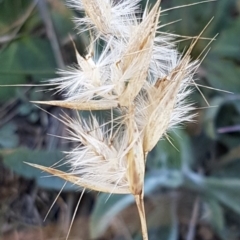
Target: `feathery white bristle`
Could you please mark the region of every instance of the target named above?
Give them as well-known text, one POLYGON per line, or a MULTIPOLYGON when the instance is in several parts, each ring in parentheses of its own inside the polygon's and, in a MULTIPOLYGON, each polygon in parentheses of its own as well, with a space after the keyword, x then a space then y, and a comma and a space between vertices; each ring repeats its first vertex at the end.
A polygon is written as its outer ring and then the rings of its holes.
POLYGON ((147 5, 142 14, 140 10, 140 0, 68 0, 68 6, 85 13, 84 17, 74 19, 79 33, 89 31, 91 37, 87 56, 81 56, 75 48, 77 65, 66 70, 59 71, 60 78, 50 80, 56 93, 63 93, 65 99, 61 101, 36 102, 57 106, 70 108, 78 110, 108 110, 112 116, 105 122, 98 119, 91 113, 89 119, 83 118, 78 114, 75 120, 66 115, 60 120, 68 127, 69 136, 65 138, 74 143, 75 148, 68 152, 66 164, 70 164, 72 170, 67 176, 54 169, 38 167, 83 187, 110 193, 129 193, 134 195, 138 209, 142 227, 143 239, 147 240, 147 230, 143 200, 144 188, 145 163, 147 154, 169 130, 187 121, 192 121, 194 115, 190 112, 195 109, 188 98, 192 91, 192 86, 194 82, 194 75, 199 64, 197 61, 191 62, 190 54, 198 39, 198 37, 183 56, 177 51, 172 34, 162 33, 157 34, 159 28, 160 4, 161 0, 157 0, 150 10, 147 5), (97 48, 101 42, 101 51, 97 48))
POLYGON ((86 180, 85 181, 90 183, 95 182, 95 185, 103 186, 107 184, 112 186, 112 188, 122 188, 126 189, 129 187, 126 176, 127 160, 124 151, 127 147, 127 133, 121 129, 116 130, 111 128, 112 134, 106 132, 108 129, 104 126, 100 126, 98 121, 94 116, 90 116, 89 119, 81 119, 79 115, 76 120, 64 115, 63 120, 68 127, 69 135, 68 139, 74 143, 76 147, 66 154, 68 160, 66 163, 71 163, 72 174, 76 175, 86 180))
POLYGON ((108 38, 108 36, 121 36, 124 38, 128 38, 135 25, 139 22, 135 13, 140 12, 139 6, 140 0, 129 0, 121 1, 103 0, 81 0, 83 1, 75 0, 71 0, 67 2, 69 6, 77 10, 85 13, 85 18, 75 18, 75 22, 77 27, 81 32, 88 30, 94 30, 96 36, 100 35, 105 38, 108 38))
MULTIPOLYGON (((136 123, 140 135, 143 142, 143 151, 147 152, 151 150, 167 130, 185 121, 190 121, 193 117, 189 113, 194 107, 186 101, 191 91, 190 86, 193 79, 193 73, 198 64, 190 62, 189 56, 181 56, 176 49, 172 35, 161 34, 157 35, 160 0, 149 10, 145 9, 140 22, 140 0, 127 0, 123 1, 103 0, 69 0, 69 5, 77 10, 85 12, 85 17, 75 19, 78 29, 94 31, 95 37, 90 45, 89 54, 83 57, 76 51, 78 65, 67 70, 59 72, 61 77, 50 81, 59 84, 55 90, 64 93, 66 98, 65 102, 86 104, 92 101, 98 102, 94 110, 103 103, 114 101, 121 108, 125 108, 125 114, 130 114, 136 123), (101 53, 96 51, 99 36, 104 44, 101 53), (134 110, 134 114, 129 112, 130 108, 134 110)), ((111 150, 108 146, 108 136, 102 131, 96 118, 92 118, 90 124, 83 120, 67 120, 65 125, 70 125, 71 141, 83 143, 84 147, 78 147, 69 153, 69 161, 74 169, 74 174, 83 175, 89 179, 96 177, 99 169, 103 168, 103 175, 94 179, 105 179, 108 183, 112 178, 114 183, 121 178, 117 175, 112 177, 114 171, 122 175, 127 168, 127 164, 122 168, 118 164, 119 158, 123 150, 120 144, 116 145, 116 141, 122 141, 118 135, 112 140, 115 144, 111 150)), ((125 142, 130 143, 126 136, 122 134, 125 142)), ((109 104, 109 110, 113 105, 109 104)), ((126 157, 121 156, 121 160, 126 157)))
POLYGON ((157 34, 160 11, 160 0, 150 9, 146 8, 142 15, 139 6, 140 0, 69 0, 69 6, 86 13, 84 17, 74 19, 79 32, 88 31, 93 32, 89 49, 89 54, 82 56, 76 50, 77 66, 59 72, 61 76, 50 81, 58 85, 54 91, 64 93, 65 101, 52 101, 47 104, 73 108, 80 110, 90 110, 107 109, 118 112, 118 117, 111 116, 109 123, 101 125, 96 117, 92 116, 87 120, 82 118, 72 119, 66 116, 62 119, 69 129, 69 139, 76 144, 75 148, 68 152, 68 163, 72 166, 72 174, 78 176, 91 186, 102 186, 110 192, 121 188, 134 194, 140 194, 143 184, 145 164, 144 157, 170 129, 186 121, 192 121, 193 116, 190 112, 195 108, 187 100, 192 91, 192 86, 195 71, 198 66, 198 62, 190 62, 189 51, 183 56, 178 52, 174 43, 173 35, 163 34, 157 34), (103 49, 99 53, 97 47, 100 39, 103 49))

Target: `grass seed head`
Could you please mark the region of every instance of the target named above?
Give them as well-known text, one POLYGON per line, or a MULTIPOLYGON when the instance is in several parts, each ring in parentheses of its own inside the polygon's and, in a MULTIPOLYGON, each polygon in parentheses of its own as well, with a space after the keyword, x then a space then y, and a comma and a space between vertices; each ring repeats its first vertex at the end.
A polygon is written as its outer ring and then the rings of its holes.
POLYGON ((92 51, 95 47, 91 47, 89 55, 81 56, 76 49, 77 66, 60 72, 60 77, 50 81, 57 86, 54 91, 64 93, 65 100, 55 101, 37 102, 51 105, 80 110, 100 110, 107 109, 118 113, 118 117, 112 115, 108 122, 102 124, 97 118, 92 115, 87 120, 78 116, 76 120, 64 115, 61 121, 69 128, 69 135, 68 140, 73 141, 76 147, 68 152, 66 164, 70 164, 71 172, 67 174, 54 169, 34 165, 66 180, 93 190, 111 193, 132 193, 135 197, 140 216, 144 239, 147 239, 145 216, 143 201, 143 186, 145 170, 146 153, 152 150, 157 143, 166 133, 169 129, 185 121, 191 121, 193 106, 187 102, 187 98, 191 91, 194 74, 198 64, 190 62, 190 55, 193 44, 183 57, 177 52, 172 35, 162 34, 157 34, 159 28, 160 0, 149 10, 145 9, 141 17, 139 4, 140 0, 69 0, 69 6, 86 13, 84 17, 75 19, 79 32, 86 31, 93 32, 93 41, 88 45, 93 46, 98 44, 98 38, 103 44, 103 50, 99 53, 92 51))
POLYGON ((81 0, 69 0, 69 5, 81 11, 85 11, 85 17, 75 20, 80 30, 84 27, 89 31, 93 31, 95 36, 89 46, 98 45, 97 39, 101 37, 104 47, 100 53, 92 52, 93 47, 88 55, 82 57, 75 49, 78 66, 60 72, 61 77, 50 81, 56 85, 55 92, 64 92, 65 100, 40 102, 51 105, 81 110, 92 110, 115 109, 119 116, 117 121, 113 116, 110 120, 111 124, 107 124, 102 127, 98 120, 93 116, 87 120, 81 119, 71 119, 66 116, 62 120, 69 129, 69 139, 75 143, 76 147, 67 153, 68 159, 67 163, 71 165, 71 174, 85 180, 85 183, 89 183, 89 188, 94 185, 94 191, 98 185, 100 192, 103 185, 105 190, 109 187, 108 192, 114 192, 121 188, 136 195, 142 192, 145 167, 145 159, 146 153, 152 150, 159 140, 165 135, 169 128, 182 122, 192 120, 189 111, 193 109, 192 105, 187 103, 187 98, 191 91, 189 87, 193 80, 193 73, 198 64, 190 63, 190 50, 183 57, 179 54, 174 45, 172 37, 165 34, 156 34, 159 28, 160 0, 149 10, 145 8, 140 21, 139 0, 114 1, 110 0, 81 0), (116 125, 120 126, 115 129, 116 125))

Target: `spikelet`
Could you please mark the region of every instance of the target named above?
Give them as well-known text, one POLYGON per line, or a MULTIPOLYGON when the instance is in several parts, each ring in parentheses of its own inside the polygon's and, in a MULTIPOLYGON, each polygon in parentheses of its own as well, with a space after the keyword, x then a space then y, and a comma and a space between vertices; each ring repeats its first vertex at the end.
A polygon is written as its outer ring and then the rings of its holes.
POLYGON ((99 0, 81 0, 83 1, 75 0, 69 0, 69 6, 85 13, 85 18, 76 18, 75 21, 77 28, 81 31, 92 29, 96 36, 106 38, 113 36, 120 36, 123 38, 128 38, 135 25, 137 25, 138 21, 136 17, 136 12, 140 12, 139 4, 142 0, 129 0, 125 1, 99 0))
POLYGON ((35 102, 80 110, 108 110, 117 112, 117 116, 111 115, 107 122, 103 123, 92 115, 86 120, 78 116, 75 120, 67 116, 62 116, 62 122, 68 127, 69 133, 68 139, 75 143, 75 148, 68 152, 66 164, 71 164, 71 173, 65 173, 55 169, 36 165, 32 166, 39 168, 82 187, 97 191, 111 193, 134 194, 140 217, 143 237, 144 240, 148 240, 143 198, 145 193, 143 189, 146 157, 148 153, 166 133, 168 129, 184 121, 191 121, 193 115, 189 113, 194 107, 186 101, 191 91, 190 85, 192 84, 194 72, 198 66, 198 62, 190 63, 190 52, 197 39, 183 57, 178 53, 173 43, 173 39, 168 36, 157 35, 160 12, 160 0, 149 10, 146 7, 140 21, 139 16, 139 0, 116 1, 112 0, 69 0, 69 6, 85 12, 85 17, 74 20, 80 32, 87 30, 93 32, 92 43, 87 56, 82 56, 76 51, 78 66, 61 72, 61 77, 50 81, 57 84, 56 91, 64 94, 66 100, 58 101, 35 102), (105 43, 101 54, 96 54, 93 50, 99 38, 105 43))

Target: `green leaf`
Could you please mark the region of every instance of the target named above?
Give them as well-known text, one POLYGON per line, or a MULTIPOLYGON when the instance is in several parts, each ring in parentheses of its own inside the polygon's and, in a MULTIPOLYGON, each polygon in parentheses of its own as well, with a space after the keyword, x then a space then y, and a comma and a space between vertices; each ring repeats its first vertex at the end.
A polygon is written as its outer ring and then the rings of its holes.
POLYGON ((205 177, 199 174, 192 172, 189 171, 185 173, 184 184, 183 186, 192 190, 196 192, 196 191, 200 194, 205 197, 212 198, 218 201, 227 207, 231 209, 237 213, 240 214, 240 179, 234 178, 225 178, 209 177, 205 177))
POLYGON ((12 123, 11 123, 4 125, 4 127, 0 128, 0 146, 3 148, 13 148, 17 147, 19 140, 18 136, 15 133, 16 129, 16 125, 12 123))
MULTIPOLYGON (((56 67, 54 58, 52 52, 51 47, 48 41, 39 38, 27 37, 23 37, 23 38, 16 40, 9 44, 9 46, 0 52, 0 63, 1 67, 0 72, 0 85, 6 85, 21 84, 26 83, 29 78, 35 80, 43 80, 43 77, 50 78, 54 76, 55 68, 56 67)), ((16 91, 14 87, 0 87, 0 100, 6 100, 14 96, 16 91)))
POLYGON ((240 58, 240 37, 239 39, 238 34, 240 27, 240 17, 232 23, 230 27, 225 30, 221 32, 220 36, 214 44, 209 55, 203 63, 203 67, 205 68, 207 72, 206 77, 207 79, 213 87, 233 92, 240 92, 240 83, 239 79, 240 71, 240 64, 239 66, 240 58))
POLYGON ((188 136, 184 131, 177 129, 173 132, 169 133, 169 140, 165 139, 159 141, 159 142, 153 150, 149 153, 147 163, 147 168, 150 169, 157 169, 161 168, 168 169, 180 169, 189 168, 193 161, 191 146, 190 140, 188 136), (171 142, 168 141, 170 140, 171 142))
MULTIPOLYGON (((160 240, 158 239, 165 240, 177 240, 179 235, 178 229, 178 225, 173 223, 168 226, 161 227, 161 226, 156 229, 151 229, 151 226, 149 229, 148 236, 149 234, 149 239, 154 240, 160 240)), ((133 239, 135 240, 142 240, 142 236, 140 233, 138 236, 133 239)))
MULTIPOLYGON (((64 154, 59 151, 33 151, 26 149, 17 149, 9 151, 0 151, 0 157, 2 157, 4 165, 18 174, 26 178, 35 179, 38 185, 43 188, 56 190, 60 190, 66 182, 58 177, 55 177, 46 173, 44 173, 40 170, 32 167, 26 164, 25 162, 37 164, 50 167, 51 166, 58 163, 62 159, 64 158, 64 154)), ((72 191, 80 188, 69 183, 67 183, 63 190, 66 191, 72 191)), ((69 166, 63 163, 58 169, 66 172, 70 172, 69 166)))
MULTIPOLYGON (((165 195, 163 194, 159 199, 158 204, 156 204, 152 211, 150 211, 147 215, 148 235, 150 240, 157 240, 161 239, 166 240, 177 240, 179 235, 178 226, 178 222, 176 208, 176 201, 172 196, 171 194, 167 194, 165 195)), ((133 240, 142 240, 142 235, 140 231, 139 232, 138 236, 133 240)))
POLYGON ((239 79, 240 71, 240 66, 232 60, 225 58, 221 58, 217 55, 209 55, 209 56, 204 62, 203 67, 206 69, 207 73, 206 75, 207 79, 211 85, 215 88, 236 93, 240 92, 240 83, 239 79))
POLYGON ((237 213, 240 214, 240 180, 238 179, 229 179, 209 178, 211 177, 204 179, 204 186, 206 194, 207 194, 214 197, 215 198, 220 202, 237 213))
POLYGON ((238 17, 230 26, 230 27, 221 32, 221 33, 217 40, 214 44, 212 49, 211 50, 210 55, 217 55, 222 58, 231 59, 235 60, 240 61, 240 55, 239 57, 240 47, 240 40, 237 36, 240 26, 240 17, 238 17))
POLYGON ((206 205, 205 208, 205 212, 203 216, 209 222, 218 234, 223 235, 223 233, 225 226, 224 211, 222 207, 219 203, 219 202, 211 198, 205 198, 204 200, 206 205))
POLYGON ((52 9, 51 16, 52 17, 54 26, 58 35, 59 39, 65 39, 68 37, 75 27, 75 26, 72 20, 73 16, 68 8, 65 8, 64 11, 58 12, 57 10, 59 9, 52 9))
POLYGON ((134 201, 134 199, 132 195, 114 195, 110 196, 109 194, 100 194, 95 205, 94 210, 91 216, 90 229, 91 238, 95 239, 96 238, 100 237, 105 231, 114 217, 120 212, 127 207, 131 205, 134 201))
POLYGON ((21 17, 24 15, 27 8, 30 4, 33 1, 29 0, 4 0, 0 1, 0 34, 7 32, 10 26, 15 22, 21 17))

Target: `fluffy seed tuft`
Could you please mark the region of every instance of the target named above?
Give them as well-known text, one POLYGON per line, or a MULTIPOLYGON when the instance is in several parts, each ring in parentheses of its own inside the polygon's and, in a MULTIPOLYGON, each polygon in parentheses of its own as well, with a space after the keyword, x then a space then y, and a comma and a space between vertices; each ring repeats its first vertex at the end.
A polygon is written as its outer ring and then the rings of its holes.
POLYGON ((183 57, 176 49, 172 35, 162 34, 157 34, 159 28, 160 0, 149 10, 147 6, 141 14, 139 4, 140 0, 69 0, 68 5, 86 14, 83 18, 76 18, 75 22, 79 32, 90 31, 93 35, 88 55, 82 56, 76 51, 78 65, 58 73, 62 76, 50 82, 57 85, 54 91, 63 93, 65 100, 57 101, 37 102, 51 105, 80 110, 107 110, 112 113, 107 122, 102 122, 93 115, 86 119, 82 118, 79 113, 75 119, 62 115, 62 120, 68 128, 69 134, 68 140, 74 142, 75 148, 68 152, 66 164, 70 164, 71 172, 67 175, 57 170, 34 165, 39 168, 89 189, 111 193, 129 193, 134 194, 140 215, 143 237, 147 240, 147 231, 143 200, 144 193, 143 188, 146 158, 147 154, 167 132, 171 128, 186 121, 191 121, 193 116, 190 112, 194 109, 193 105, 187 101, 189 95, 192 91, 192 86, 194 74, 198 66, 197 62, 191 62, 190 53, 196 41, 183 57), (99 54, 96 50, 100 38, 104 48, 99 54))

